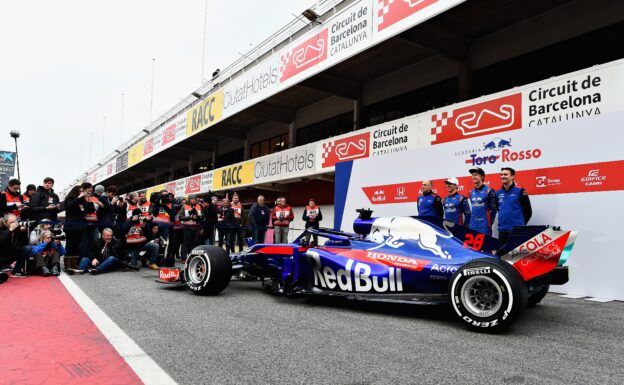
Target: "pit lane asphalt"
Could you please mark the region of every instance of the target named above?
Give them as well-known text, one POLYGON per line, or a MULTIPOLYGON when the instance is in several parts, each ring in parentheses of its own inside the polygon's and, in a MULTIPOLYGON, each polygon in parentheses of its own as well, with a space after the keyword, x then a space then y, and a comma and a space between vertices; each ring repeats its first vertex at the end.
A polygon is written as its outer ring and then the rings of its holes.
POLYGON ((220 296, 203 297, 154 283, 157 273, 143 269, 139 272, 119 272, 98 276, 74 276, 73 281, 148 354, 180 384, 435 384, 450 383, 475 384, 624 384, 624 302, 599 303, 563 298, 550 293, 537 308, 527 310, 508 332, 495 335, 470 332, 456 320, 448 308, 359 302, 328 298, 292 299, 270 295, 262 290, 259 282, 233 281, 220 296))

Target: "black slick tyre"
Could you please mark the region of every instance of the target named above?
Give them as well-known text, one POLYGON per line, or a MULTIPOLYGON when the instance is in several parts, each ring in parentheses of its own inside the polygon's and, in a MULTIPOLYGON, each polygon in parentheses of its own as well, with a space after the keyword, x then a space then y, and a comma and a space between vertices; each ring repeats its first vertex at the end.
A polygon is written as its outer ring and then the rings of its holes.
POLYGON ((492 259, 478 259, 462 265, 452 277, 449 286, 449 300, 454 312, 468 328, 478 331, 498 331, 504 329, 513 323, 524 310, 527 304, 527 288, 519 273, 511 266, 505 262, 492 259))
POLYGON ((232 267, 231 260, 227 252, 219 247, 211 246, 197 246, 190 254, 186 262, 184 272, 184 276, 188 288, 198 295, 216 295, 225 289, 228 285, 231 279, 232 273, 232 267))

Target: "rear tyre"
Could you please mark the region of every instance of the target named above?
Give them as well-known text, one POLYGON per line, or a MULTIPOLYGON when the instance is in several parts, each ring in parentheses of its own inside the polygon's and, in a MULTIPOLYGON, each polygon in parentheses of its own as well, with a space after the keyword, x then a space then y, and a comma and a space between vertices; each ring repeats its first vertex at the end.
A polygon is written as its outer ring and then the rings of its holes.
POLYGON ((505 262, 489 259, 479 259, 468 263, 460 267, 451 279, 449 286, 449 300, 455 312, 469 329, 481 331, 496 331, 504 329, 514 322, 527 306, 527 288, 519 273, 512 267, 505 262))
POLYGON ((225 289, 228 285, 231 279, 232 273, 232 266, 230 258, 227 252, 218 247, 212 246, 197 246, 191 253, 187 259, 185 266, 184 275, 187 285, 195 294, 202 295, 216 295, 225 289))
POLYGON ((550 285, 545 285, 536 291, 530 294, 528 298, 527 305, 528 308, 533 308, 543 300, 549 291, 550 285))

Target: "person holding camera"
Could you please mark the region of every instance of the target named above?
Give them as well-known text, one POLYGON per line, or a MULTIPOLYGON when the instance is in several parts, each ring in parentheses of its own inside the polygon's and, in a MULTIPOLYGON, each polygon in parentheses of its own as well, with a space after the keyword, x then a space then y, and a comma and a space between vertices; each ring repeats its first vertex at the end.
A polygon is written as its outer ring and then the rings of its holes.
POLYGON ((156 264, 160 266, 173 267, 175 266, 175 260, 173 259, 169 260, 164 257, 164 252, 167 247, 167 242, 160 235, 159 228, 158 224, 153 222, 146 226, 145 234, 149 243, 153 243, 158 245, 159 249, 156 264))
MULTIPOLYGON (((323 218, 322 213, 320 207, 316 205, 315 199, 309 198, 309 203, 306 207, 303 214, 302 219, 305 223, 305 227, 306 229, 310 228, 319 229, 320 225, 320 222, 323 218)), ((311 234, 306 233, 305 242, 309 244, 311 234)), ((315 234, 313 238, 314 245, 318 245, 318 236, 315 234)))
POLYGON ((52 231, 48 230, 44 230, 41 234, 36 245, 32 246, 32 253, 35 257, 35 271, 46 277, 51 275, 56 276, 60 276, 60 257, 65 255, 65 250, 61 242, 65 238, 60 235, 53 235, 52 231))
POLYGON ((196 196, 190 194, 188 202, 183 208, 179 218, 183 227, 183 238, 181 248, 181 258, 184 263, 193 248, 198 245, 198 238, 199 224, 202 220, 202 207, 197 202, 196 196))
POLYGON ((130 265, 133 268, 139 269, 141 265, 139 258, 147 254, 146 259, 148 259, 148 267, 153 270, 158 270, 157 260, 160 248, 158 243, 148 242, 144 229, 151 224, 152 221, 141 215, 141 210, 135 207, 129 220, 125 223, 124 230, 126 237, 126 247, 130 265))
POLYGON ((0 194, 0 215, 8 214, 12 214, 18 217, 18 220, 20 220, 22 215, 22 211, 28 207, 28 202, 25 201, 23 196, 20 191, 21 183, 18 179, 10 179, 7 186, 2 194, 0 194))
POLYGON ((222 248, 225 243, 227 253, 228 252, 234 252, 234 241, 233 232, 235 221, 234 210, 230 206, 230 201, 225 197, 222 201, 221 206, 218 212, 219 239, 218 245, 222 248))
POLYGON ((274 209, 272 213, 272 217, 274 229, 274 243, 278 244, 283 243, 288 243, 288 236, 290 223, 294 220, 294 214, 291 206, 287 205, 285 197, 279 197, 277 200, 277 204, 274 209))
POLYGON ((69 269, 67 274, 84 274, 87 270, 92 276, 109 272, 120 266, 121 262, 118 257, 121 249, 121 245, 119 240, 114 238, 112 229, 103 229, 101 238, 97 239, 90 251, 90 255, 82 258, 80 261, 78 269, 69 269))
POLYGON ((244 238, 243 215, 243 208, 239 195, 235 192, 232 197, 232 201, 230 205, 234 212, 234 227, 232 231, 235 239, 235 244, 238 244, 239 252, 243 250, 244 238))
POLYGON ((18 217, 13 214, 5 214, 0 220, 0 271, 10 269, 11 264, 16 263, 12 270, 12 274, 16 277, 23 277, 27 276, 29 270, 28 265, 34 263, 34 258, 31 252, 31 247, 22 243, 22 239, 26 237, 21 235, 27 231, 27 224, 19 222, 18 217))
POLYGON ((39 186, 35 194, 31 197, 30 204, 30 208, 36 221, 40 221, 44 219, 48 219, 54 222, 57 222, 57 215, 60 210, 60 201, 58 195, 53 191, 54 179, 50 177, 46 177, 43 182, 43 186, 39 186))
POLYGON ((29 241, 30 245, 35 245, 39 243, 40 241, 41 236, 44 231, 49 231, 53 228, 54 224, 49 220, 43 220, 39 225, 30 232, 29 241))
POLYGON ((150 197, 152 214, 155 222, 159 223, 161 236, 166 240, 168 240, 171 226, 175 217, 175 212, 173 208, 173 196, 170 196, 167 190, 163 190, 159 193, 155 193, 150 197))

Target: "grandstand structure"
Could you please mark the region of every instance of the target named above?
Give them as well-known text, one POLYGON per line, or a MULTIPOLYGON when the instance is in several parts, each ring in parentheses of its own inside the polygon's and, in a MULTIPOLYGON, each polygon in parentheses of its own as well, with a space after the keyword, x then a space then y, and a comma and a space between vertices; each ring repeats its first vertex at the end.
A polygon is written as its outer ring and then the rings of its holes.
MULTIPOLYGON (((334 1, 326 0, 311 9, 320 17, 310 22, 302 17, 294 20, 189 95, 130 140, 78 177, 76 181, 118 186, 121 192, 168 189, 178 196, 239 191, 245 202, 254 201, 257 195, 264 194, 270 200, 285 194, 293 206, 305 206, 308 197, 315 197, 319 203, 331 207, 334 199, 334 167, 339 161, 376 156, 416 148, 422 139, 414 130, 410 116, 621 59, 624 55, 620 39, 624 36, 624 2, 612 0, 352 0, 334 1)), ((427 165, 400 164, 395 167, 423 167, 427 165)))

